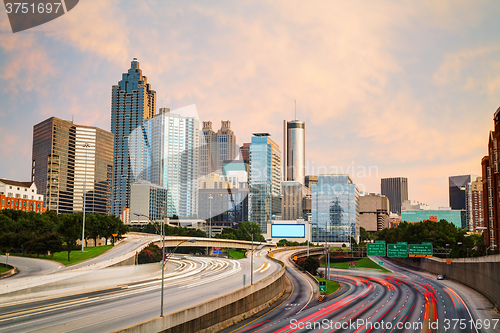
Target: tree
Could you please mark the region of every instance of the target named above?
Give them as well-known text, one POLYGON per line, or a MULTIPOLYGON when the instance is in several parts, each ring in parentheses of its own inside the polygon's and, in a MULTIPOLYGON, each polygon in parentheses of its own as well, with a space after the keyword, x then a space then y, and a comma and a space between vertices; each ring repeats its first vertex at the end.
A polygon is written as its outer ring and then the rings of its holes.
POLYGON ((258 223, 252 222, 244 221, 242 222, 241 222, 236 231, 236 233, 237 239, 250 241, 252 236, 248 234, 253 234, 254 241, 259 242, 265 242, 265 238, 262 235, 262 231, 258 223))
POLYGON ((313 275, 317 275, 317 269, 319 268, 320 264, 319 260, 313 257, 308 257, 307 259, 301 262, 300 267, 313 275))
POLYGON ((76 245, 77 240, 80 239, 82 232, 82 222, 81 214, 77 213, 72 214, 61 214, 59 217, 60 223, 58 229, 59 234, 61 235, 63 240, 66 244, 66 248, 68 253, 68 261, 70 261, 70 253, 76 245))
POLYGON ((50 251, 51 259, 53 259, 54 253, 61 252, 64 250, 63 243, 63 241, 61 237, 58 233, 53 232, 53 233, 46 234, 43 239, 43 241, 48 252, 49 251, 50 251))
POLYGON ((86 214, 85 233, 86 240, 87 239, 93 239, 94 241, 94 246, 97 246, 97 240, 103 228, 103 219, 100 217, 104 215, 90 214, 86 214))

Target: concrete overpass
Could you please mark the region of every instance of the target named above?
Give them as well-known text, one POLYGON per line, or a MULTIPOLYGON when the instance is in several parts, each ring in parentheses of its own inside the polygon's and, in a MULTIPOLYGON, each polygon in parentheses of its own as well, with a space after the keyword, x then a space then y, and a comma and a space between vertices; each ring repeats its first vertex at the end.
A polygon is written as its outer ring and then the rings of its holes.
MULTIPOLYGON (((252 241, 234 240, 226 239, 210 238, 196 237, 174 236, 165 236, 165 247, 175 247, 180 244, 180 246, 185 247, 207 247, 211 248, 216 247, 228 248, 247 249, 252 249, 252 241), (186 242, 191 239, 195 239, 195 242, 186 242)), ((253 249, 260 249, 266 246, 274 246, 273 244, 257 242, 253 242, 253 249)), ((153 243, 161 248, 162 245, 162 240, 158 240, 153 243)))

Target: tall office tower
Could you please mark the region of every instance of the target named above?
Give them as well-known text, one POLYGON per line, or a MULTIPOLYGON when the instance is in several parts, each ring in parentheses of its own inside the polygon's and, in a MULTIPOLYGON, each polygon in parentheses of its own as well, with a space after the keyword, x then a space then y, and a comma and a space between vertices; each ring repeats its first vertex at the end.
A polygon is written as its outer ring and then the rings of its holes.
POLYGON ((449 205, 452 210, 466 210, 466 190, 467 184, 477 179, 478 175, 461 175, 457 176, 453 176, 449 177, 449 205))
MULTIPOLYGON (((156 93, 147 82, 147 77, 142 75, 142 70, 139 69, 139 63, 135 57, 127 73, 122 73, 122 80, 112 87, 111 110, 111 131, 114 135, 113 188, 112 214, 119 216, 124 207, 130 207, 131 184, 140 179, 147 180, 148 176, 141 173, 134 173, 134 170, 140 169, 142 161, 147 158, 147 151, 142 144, 144 140, 133 140, 138 146, 129 146, 129 136, 137 129, 142 127, 144 120, 152 118, 154 116, 156 108, 156 93)), ((145 137, 145 133, 142 133, 142 137, 145 137)))
POLYGON ((382 195, 377 195, 371 192, 370 194, 359 197, 359 225, 367 230, 371 232, 375 232, 389 227, 389 202, 388 198, 382 195))
POLYGON ((305 184, 305 123, 299 120, 285 121, 284 122, 284 155, 283 159, 284 167, 284 181, 296 181, 302 184, 305 184))
POLYGON ((304 210, 304 198, 311 192, 304 185, 296 181, 285 181, 281 183, 282 193, 281 191, 282 205, 282 209, 281 214, 283 220, 290 220, 305 219, 304 210))
POLYGON ((222 173, 222 168, 224 161, 234 160, 238 156, 239 148, 236 143, 236 137, 230 126, 230 121, 221 121, 221 127, 216 133, 212 129, 212 121, 204 121, 202 130, 203 134, 204 142, 201 149, 201 171, 202 175, 207 175, 213 172, 220 174, 222 173))
POLYGON ((482 186, 482 177, 478 177, 471 182, 467 184, 466 189, 467 225, 468 231, 476 232, 478 227, 484 227, 483 203, 482 202, 483 195, 482 186))
POLYGON ((168 190, 167 211, 167 216, 173 216, 194 218, 198 213, 198 186, 200 167, 200 123, 196 116, 189 116, 189 109, 195 106, 189 106, 172 112, 167 108, 161 108, 159 114, 152 118, 144 121, 144 131, 149 142, 151 154, 149 160, 145 165, 143 169, 150 169, 150 182, 164 187, 168 190))
POLYGON ((482 226, 487 228, 484 232, 484 236, 486 246, 494 250, 498 250, 500 245, 499 243, 500 233, 500 209, 499 205, 500 177, 500 161, 499 152, 500 126, 500 106, 494 114, 494 131, 490 131, 488 145, 488 155, 484 156, 481 162, 482 168, 483 210, 486 220, 482 226))
POLYGON ((71 122, 52 117, 34 126, 33 137, 32 168, 32 179, 35 183, 39 192, 45 196, 45 207, 58 213, 67 213, 83 211, 83 195, 85 184, 86 202, 86 212, 92 213, 111 214, 112 169, 113 161, 113 134, 95 127, 76 125, 71 122))
POLYGON ((312 242, 336 242, 349 243, 352 237, 359 243, 359 190, 348 175, 318 175, 318 184, 312 184, 312 242))
POLYGON ((250 143, 242 143, 244 144, 240 147, 240 151, 242 159, 247 163, 249 163, 250 159, 250 143))
POLYGON ((401 209, 402 203, 408 199, 408 182, 407 178, 398 177, 396 178, 385 178, 381 179, 381 194, 386 196, 389 200, 390 210, 391 212, 396 213, 401 216, 401 209))
POLYGON ((249 218, 251 222, 255 222, 259 224, 263 233, 267 233, 267 223, 273 219, 273 215, 281 215, 281 200, 280 196, 281 186, 281 153, 277 144, 270 138, 268 133, 254 133, 250 146, 250 162, 249 185, 249 218))

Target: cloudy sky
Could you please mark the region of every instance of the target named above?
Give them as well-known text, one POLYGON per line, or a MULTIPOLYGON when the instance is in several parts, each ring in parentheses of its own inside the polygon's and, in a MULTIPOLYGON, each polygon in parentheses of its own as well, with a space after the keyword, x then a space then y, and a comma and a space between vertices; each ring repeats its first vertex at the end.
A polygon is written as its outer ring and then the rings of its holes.
POLYGON ((380 192, 380 177, 408 177, 410 198, 436 206, 448 206, 448 176, 480 172, 480 160, 486 153, 488 134, 493 125, 492 115, 500 105, 500 3, 493 1, 263 1, 112 1, 82 0, 74 9, 56 20, 26 31, 12 34, 5 10, 0 10, 0 178, 28 181, 30 176, 33 125, 52 116, 110 130, 111 86, 118 82, 135 56, 158 97, 158 106, 176 108, 195 103, 202 120, 211 120, 218 129, 221 120, 230 120, 240 144, 249 141, 252 132, 268 132, 281 147, 283 120, 294 118, 294 100, 297 99, 297 118, 306 122, 306 157, 309 173, 348 172, 363 191, 380 192))

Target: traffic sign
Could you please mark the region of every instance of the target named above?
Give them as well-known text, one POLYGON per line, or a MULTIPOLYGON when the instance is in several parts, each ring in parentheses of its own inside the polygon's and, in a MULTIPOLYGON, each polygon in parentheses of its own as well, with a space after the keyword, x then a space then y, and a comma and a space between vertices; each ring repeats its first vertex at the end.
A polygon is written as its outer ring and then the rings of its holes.
POLYGON ((355 261, 351 261, 348 263, 348 267, 349 266, 357 267, 357 262, 355 261))
POLYGON ((319 281, 319 292, 326 292, 327 290, 326 281, 319 281))
POLYGON ((379 264, 379 266, 383 266, 384 264, 385 263, 381 261, 377 264, 379 264))
POLYGON ((293 259, 295 261, 297 261, 297 256, 294 256, 293 259))
POLYGON ((446 264, 450 265, 451 263, 451 259, 446 259, 446 264))
POLYGON ((386 254, 385 241, 377 241, 374 243, 368 243, 367 246, 367 255, 370 256, 385 256, 386 254))
POLYGON ((407 251, 407 243, 403 242, 399 242, 396 244, 388 244, 387 247, 387 256, 390 257, 406 257, 408 256, 407 251))
POLYGON ((408 249, 409 257, 432 257, 433 253, 433 248, 432 243, 425 243, 421 244, 409 244, 408 249))

